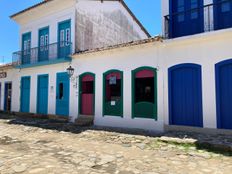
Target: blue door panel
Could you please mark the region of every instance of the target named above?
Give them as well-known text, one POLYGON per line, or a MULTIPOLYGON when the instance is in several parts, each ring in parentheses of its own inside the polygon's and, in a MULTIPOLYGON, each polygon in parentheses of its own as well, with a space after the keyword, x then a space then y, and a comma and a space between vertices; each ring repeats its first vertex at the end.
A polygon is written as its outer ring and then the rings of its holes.
POLYGON ((224 61, 216 65, 216 84, 217 102, 217 122, 218 128, 227 129, 232 129, 232 60, 227 60, 229 61, 224 61))
POLYGON ((48 60, 49 56, 49 29, 47 26, 46 28, 40 29, 39 32, 39 41, 38 56, 38 61, 43 61, 48 60))
POLYGON ((58 25, 58 58, 65 58, 70 55, 71 51, 71 20, 65 20, 67 21, 60 22, 58 25))
POLYGON ((22 77, 21 80, 21 103, 20 107, 21 105, 20 110, 22 112, 29 112, 30 108, 29 110, 30 106, 30 77, 22 77))
POLYGON ((30 64, 31 54, 31 33, 26 33, 22 35, 22 53, 21 58, 22 64, 30 64))
POLYGON ((39 76, 38 77, 38 87, 37 91, 38 89, 37 96, 37 113, 40 114, 47 114, 48 106, 48 75, 41 75, 39 76))
POLYGON ((195 34, 200 33, 204 31, 204 12, 202 6, 203 8, 203 0, 171 0, 169 1, 170 5, 170 30, 170 34, 172 38, 178 37, 195 34))
POLYGON ((66 72, 64 73, 57 73, 56 93, 56 113, 57 115, 68 116, 69 114, 69 81, 69 77, 67 73, 66 72))
POLYGON ((203 127, 202 110, 202 100, 201 77, 201 67, 197 65, 187 64, 181 64, 183 65, 178 65, 169 69, 169 108, 170 120, 170 124, 175 125, 190 126, 203 127))
POLYGON ((223 29, 232 27, 232 1, 230 0, 214 0, 214 27, 216 30, 219 29, 223 29))

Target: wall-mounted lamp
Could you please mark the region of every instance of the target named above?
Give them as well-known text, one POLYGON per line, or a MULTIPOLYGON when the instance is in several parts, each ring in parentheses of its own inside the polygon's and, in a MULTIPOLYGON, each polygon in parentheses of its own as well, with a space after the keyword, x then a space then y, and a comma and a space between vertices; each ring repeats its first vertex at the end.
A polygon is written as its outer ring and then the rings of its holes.
POLYGON ((72 83, 74 83, 73 86, 75 88, 79 87, 77 85, 78 77, 77 76, 75 77, 73 76, 74 74, 75 69, 70 65, 66 70, 68 75, 69 75, 69 77, 72 83))
POLYGON ((74 72, 74 68, 70 65, 66 70, 70 78, 73 76, 74 72))

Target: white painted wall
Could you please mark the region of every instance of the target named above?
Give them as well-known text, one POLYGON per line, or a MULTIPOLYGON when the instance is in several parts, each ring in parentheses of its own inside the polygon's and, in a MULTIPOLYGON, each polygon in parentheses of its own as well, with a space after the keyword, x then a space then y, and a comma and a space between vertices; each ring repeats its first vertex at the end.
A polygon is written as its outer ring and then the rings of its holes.
POLYGON ((81 0, 76 3, 76 13, 77 11, 76 20, 76 44, 77 42, 76 49, 78 51, 83 51, 96 48, 99 48, 112 45, 148 38, 148 37, 138 24, 132 17, 125 8, 119 1, 89 1, 81 0))
POLYGON ((147 45, 140 45, 136 47, 132 47, 124 48, 108 51, 100 52, 92 54, 80 55, 73 59, 72 66, 77 68, 76 75, 78 76, 83 73, 88 71, 96 74, 96 81, 95 120, 95 125, 100 125, 117 127, 136 128, 162 131, 163 129, 163 92, 163 72, 158 70, 158 120, 156 121, 153 119, 144 119, 138 118, 132 119, 131 106, 131 100, 132 96, 131 91, 132 86, 131 82, 132 70, 142 66, 158 67, 158 65, 162 65, 162 62, 159 62, 159 47, 160 43, 152 43, 147 45), (103 92, 103 73, 112 69, 117 69, 123 71, 123 77, 124 81, 123 92, 124 93, 123 97, 124 103, 123 110, 123 118, 119 117, 111 116, 102 116, 103 92))
MULTIPOLYGON (((162 131, 164 125, 169 125, 168 96, 168 68, 178 64, 187 63, 195 63, 202 66, 202 87, 203 109, 203 124, 205 128, 216 128, 216 109, 215 74, 215 64, 221 61, 232 58, 231 46, 232 42, 230 38, 232 38, 232 29, 218 31, 173 39, 160 42, 154 42, 141 45, 127 47, 91 53, 75 55, 71 64, 75 69, 74 78, 85 72, 92 72, 96 74, 95 119, 95 124, 100 125, 118 127, 136 128, 147 129, 155 131, 162 131), (150 66, 158 69, 158 120, 136 118, 132 120, 131 113, 131 71, 142 66, 150 66), (123 118, 110 116, 102 117, 102 111, 103 73, 111 69, 118 69, 123 71, 124 79, 124 94, 123 98, 124 102, 124 110, 123 118)), ((49 99, 48 114, 55 114, 56 96, 56 72, 65 72, 70 63, 55 64, 25 69, 15 69, 7 70, 9 76, 5 79, 0 79, 2 84, 6 81, 13 81, 12 111, 19 111, 20 103, 20 80, 22 76, 31 76, 31 97, 30 112, 36 113, 37 76, 40 74, 49 74, 49 99)), ((78 88, 75 88, 75 80, 70 83, 70 118, 73 122, 78 115, 78 88)), ((2 87, 2 94, 5 92, 2 87)), ((3 108, 3 97, 2 104, 1 108, 3 108)), ((79 87, 78 82, 76 87, 79 87)))

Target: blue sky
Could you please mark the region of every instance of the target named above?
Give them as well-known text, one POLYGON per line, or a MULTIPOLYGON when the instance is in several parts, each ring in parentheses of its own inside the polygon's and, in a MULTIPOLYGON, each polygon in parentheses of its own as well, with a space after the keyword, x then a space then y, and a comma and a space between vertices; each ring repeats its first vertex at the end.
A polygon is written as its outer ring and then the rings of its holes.
MULTIPOLYGON (((0 63, 2 63, 3 61, 3 56, 4 58, 4 62, 10 61, 12 56, 12 52, 19 50, 19 28, 17 24, 9 18, 9 16, 32 5, 37 3, 41 1, 42 0, 0 0, 0 19, 1 23, 0 32, 0 63)), ((156 35, 161 33, 161 9, 160 0, 125 0, 125 1, 129 7, 149 32, 152 36, 156 35)))

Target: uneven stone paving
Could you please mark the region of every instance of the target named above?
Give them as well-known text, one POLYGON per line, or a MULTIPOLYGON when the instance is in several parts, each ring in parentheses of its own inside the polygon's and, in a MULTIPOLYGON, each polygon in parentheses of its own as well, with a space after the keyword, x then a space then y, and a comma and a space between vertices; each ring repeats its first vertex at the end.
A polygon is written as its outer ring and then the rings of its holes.
MULTIPOLYGON (((169 136, 172 141, 171 135, 162 137, 152 137, 97 130, 85 129, 77 128, 74 133, 61 131, 54 129, 44 129, 36 126, 36 122, 11 120, 0 120, 0 174, 23 173, 47 174, 51 173, 58 174, 70 174, 74 173, 85 174, 108 173, 117 174, 167 174, 184 174, 193 173, 199 174, 203 173, 216 174, 232 174, 232 160, 231 153, 217 153, 199 149, 191 143, 196 139, 180 139, 175 143, 166 143, 169 136), (25 124, 34 125, 29 126, 25 124)), ((58 122, 55 126, 59 126, 58 122)))

